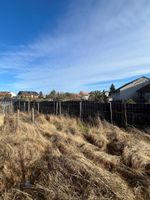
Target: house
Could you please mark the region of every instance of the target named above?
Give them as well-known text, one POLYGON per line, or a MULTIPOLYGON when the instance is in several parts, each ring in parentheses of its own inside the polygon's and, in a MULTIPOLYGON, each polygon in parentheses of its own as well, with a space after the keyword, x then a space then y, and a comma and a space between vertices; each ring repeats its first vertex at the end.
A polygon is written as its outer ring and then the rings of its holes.
POLYGON ((20 98, 33 100, 39 98, 39 94, 37 92, 33 91, 19 91, 18 95, 16 95, 20 98))
POLYGON ((138 97, 139 101, 142 102, 146 102, 150 103, 150 83, 148 84, 147 85, 143 87, 138 90, 137 89, 138 97))
POLYGON ((108 97, 109 97, 109 91, 104 91, 105 96, 108 97))
POLYGON ((85 101, 89 99, 90 94, 87 92, 80 91, 79 96, 79 97, 81 100, 85 100, 85 101))
POLYGON ((146 77, 142 76, 144 77, 139 78, 128 83, 115 90, 116 91, 111 94, 111 97, 114 102, 115 101, 122 101, 130 99, 133 99, 139 101, 139 100, 141 93, 145 95, 144 91, 149 89, 147 89, 147 88, 150 83, 150 78, 146 77), (142 89, 143 87, 143 92, 139 89, 142 89))
POLYGON ((14 92, 10 92, 12 98, 15 98, 17 96, 14 92))
POLYGON ((81 97, 81 101, 82 100, 86 101, 89 100, 89 96, 91 95, 85 95, 81 97))
POLYGON ((11 92, 4 91, 0 91, 0 99, 11 98, 13 97, 11 92))

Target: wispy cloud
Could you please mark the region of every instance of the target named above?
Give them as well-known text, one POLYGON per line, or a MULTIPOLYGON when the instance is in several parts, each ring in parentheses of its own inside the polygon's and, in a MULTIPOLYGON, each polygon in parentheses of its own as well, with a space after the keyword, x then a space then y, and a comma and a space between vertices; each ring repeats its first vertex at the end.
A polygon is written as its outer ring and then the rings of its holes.
MULTIPOLYGON (((112 0, 102 1, 96 0, 78 0, 68 4, 68 11, 63 18, 59 20, 55 30, 53 32, 43 33, 31 43, 27 45, 23 45, 0 53, 0 66, 1 72, 10 73, 9 69, 13 71, 14 81, 12 85, 15 90, 24 89, 34 89, 46 91, 49 91, 54 88, 60 91, 71 91, 88 90, 92 89, 92 84, 102 81, 107 83, 107 81, 119 79, 123 79, 138 75, 146 74, 150 74, 150 41, 149 37, 150 33, 150 2, 147 0, 112 0)), ((104 83, 98 86, 103 87, 104 83)))

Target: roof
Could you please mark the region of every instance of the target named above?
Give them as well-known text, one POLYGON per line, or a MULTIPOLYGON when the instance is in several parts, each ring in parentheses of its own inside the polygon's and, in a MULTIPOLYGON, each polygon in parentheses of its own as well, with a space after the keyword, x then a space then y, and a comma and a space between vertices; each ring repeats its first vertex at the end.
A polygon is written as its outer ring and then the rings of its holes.
POLYGON ((82 96, 86 96, 90 94, 88 92, 80 91, 79 95, 82 96))
POLYGON ((39 95, 37 92, 33 91, 19 91, 18 95, 39 95))
POLYGON ((150 78, 143 76, 130 82, 126 84, 125 84, 117 89, 112 93, 115 93, 120 92, 121 89, 139 80, 143 78, 149 81, 150 81, 150 78))
POLYGON ((149 84, 143 87, 136 91, 139 92, 144 92, 142 93, 150 92, 150 82, 149 84))
POLYGON ((0 91, 0 95, 11 95, 11 93, 6 91, 0 91))

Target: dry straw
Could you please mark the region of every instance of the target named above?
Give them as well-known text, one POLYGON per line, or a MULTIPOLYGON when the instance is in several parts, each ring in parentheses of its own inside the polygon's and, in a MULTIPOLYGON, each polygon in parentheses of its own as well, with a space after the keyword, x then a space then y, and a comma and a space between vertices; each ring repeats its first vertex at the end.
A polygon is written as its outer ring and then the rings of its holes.
POLYGON ((20 113, 19 123, 16 129, 16 116, 6 116, 4 125, 0 129, 0 199, 11 200, 25 199, 31 200, 35 199, 40 200, 111 200, 146 200, 150 199, 150 136, 140 131, 133 129, 127 132, 106 122, 103 122, 98 119, 93 127, 82 122, 78 119, 60 116, 61 117, 53 116, 35 115, 35 123, 33 124, 29 115, 20 113))

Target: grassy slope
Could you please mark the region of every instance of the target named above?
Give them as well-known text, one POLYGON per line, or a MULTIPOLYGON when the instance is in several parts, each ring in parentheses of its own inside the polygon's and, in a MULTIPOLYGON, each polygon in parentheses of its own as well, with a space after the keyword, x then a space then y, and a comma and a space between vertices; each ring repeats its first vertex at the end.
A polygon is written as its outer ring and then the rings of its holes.
POLYGON ((102 200, 106 199, 121 200, 135 200, 150 199, 150 136, 143 133, 135 129, 131 130, 127 133, 117 127, 101 121, 97 120, 94 127, 87 126, 78 120, 64 117, 49 116, 45 117, 41 115, 36 117, 35 125, 31 124, 29 116, 22 114, 18 128, 16 128, 16 121, 15 116, 7 117, 5 121, 5 125, 0 129, 0 189, 1 195, 0 199, 13 200, 23 199, 54 200, 75 200, 79 199, 88 200, 102 200))

